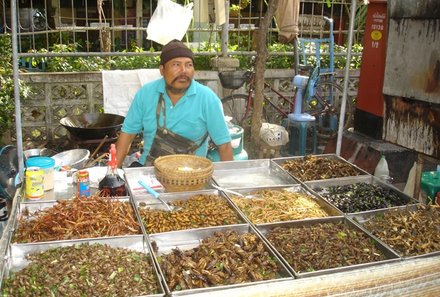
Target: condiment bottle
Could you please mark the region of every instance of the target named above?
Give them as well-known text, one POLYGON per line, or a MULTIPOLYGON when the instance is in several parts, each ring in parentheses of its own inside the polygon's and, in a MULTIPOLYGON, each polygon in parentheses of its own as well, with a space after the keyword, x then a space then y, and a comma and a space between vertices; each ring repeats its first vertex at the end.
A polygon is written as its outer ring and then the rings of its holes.
POLYGON ((89 172, 86 170, 79 170, 77 173, 77 195, 80 197, 90 197, 91 194, 90 187, 89 172))
POLYGON ((99 183, 99 189, 103 196, 108 196, 112 197, 121 196, 127 196, 126 183, 124 179, 119 175, 117 170, 116 149, 115 144, 111 144, 109 160, 108 165, 107 172, 105 176, 99 183))

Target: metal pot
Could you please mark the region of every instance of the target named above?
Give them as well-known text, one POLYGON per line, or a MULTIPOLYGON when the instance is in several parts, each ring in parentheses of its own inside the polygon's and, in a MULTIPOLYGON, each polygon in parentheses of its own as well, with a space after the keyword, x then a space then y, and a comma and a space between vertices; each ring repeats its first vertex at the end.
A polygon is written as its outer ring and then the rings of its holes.
POLYGON ((106 135, 109 137, 114 137, 121 128, 125 117, 118 115, 114 114, 98 113, 83 113, 85 114, 64 117, 60 120, 60 124, 67 129, 72 136, 77 139, 84 140, 88 140, 103 139, 106 135))

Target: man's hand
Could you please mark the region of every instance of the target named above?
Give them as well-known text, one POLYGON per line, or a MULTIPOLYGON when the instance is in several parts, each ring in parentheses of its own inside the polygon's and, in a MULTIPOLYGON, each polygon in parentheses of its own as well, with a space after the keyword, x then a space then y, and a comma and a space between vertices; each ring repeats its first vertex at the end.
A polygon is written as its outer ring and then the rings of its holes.
POLYGON ((122 168, 122 165, 130 149, 131 145, 133 141, 136 136, 136 134, 129 134, 122 132, 120 132, 118 139, 116 143, 116 148, 117 156, 116 154, 118 168, 122 168))
POLYGON ((221 162, 222 161, 233 161, 233 150, 232 146, 230 142, 223 144, 218 146, 218 150, 221 162))

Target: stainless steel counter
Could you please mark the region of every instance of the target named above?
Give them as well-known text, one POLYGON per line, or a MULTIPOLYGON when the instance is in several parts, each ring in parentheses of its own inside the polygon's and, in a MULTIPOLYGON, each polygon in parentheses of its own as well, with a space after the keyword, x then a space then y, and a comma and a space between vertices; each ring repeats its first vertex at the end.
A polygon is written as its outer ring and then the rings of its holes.
MULTIPOLYGON (((375 296, 392 295, 411 296, 415 295, 424 296, 436 296, 440 290, 440 253, 404 259, 394 255, 389 260, 371 265, 362 265, 340 269, 334 269, 308 274, 293 274, 289 275, 288 271, 284 277, 267 281, 234 285, 229 285, 199 290, 187 290, 170 293, 176 296, 226 296, 313 296, 317 295, 360 296, 375 296)), ((269 187, 288 187, 299 188, 303 186, 307 188, 312 188, 317 185, 325 185, 325 182, 316 181, 304 183, 290 176, 279 167, 279 159, 276 163, 271 160, 253 160, 216 163, 212 182, 225 187, 234 188, 239 191, 269 187), (248 182, 257 180, 257 184, 248 185, 248 182), (266 181, 263 177, 265 173, 269 174, 266 181)), ((19 210, 23 205, 36 203, 47 204, 53 204, 56 200, 71 199, 75 194, 75 186, 71 184, 66 187, 57 187, 38 202, 31 202, 22 198, 23 194, 20 189, 16 192, 9 218, 3 232, 0 244, 0 280, 2 280, 10 267, 10 243, 14 230, 14 223, 18 220, 19 210)), ((147 240, 151 250, 151 241, 157 240, 159 248, 171 249, 175 246, 193 246, 205 236, 225 227, 220 226, 215 228, 194 229, 156 234, 149 234, 143 229, 143 234, 147 240)), ((139 203, 139 199, 147 201, 145 205, 154 204, 155 200, 137 186, 137 180, 141 177, 151 177, 154 173, 151 167, 125 169, 125 177, 129 185, 130 199, 135 208, 139 203)), ((226 227, 230 229, 236 229, 242 232, 249 231, 264 237, 264 233, 271 228, 270 225, 264 226, 253 225, 248 219, 244 224, 226 227)), ((335 212, 328 221, 345 220, 351 218, 349 214, 335 212)), ((287 225, 306 225, 310 222, 290 221, 287 225)), ((268 248, 274 252, 273 256, 278 257, 277 249, 266 241, 268 248)), ((202 192, 222 194, 208 186, 202 192)), ((234 205, 230 205, 241 215, 241 211, 234 205)), ((282 262, 282 266, 289 270, 288 264, 282 262)), ((224 197, 232 203, 226 194, 224 197)), ((347 183, 346 177, 342 183, 347 183)), ((28 248, 33 249, 31 244, 28 248)), ((163 193, 163 189, 158 190, 163 193)), ((123 244, 121 240, 118 244, 123 244)), ((158 273, 161 274, 160 267, 158 273)))

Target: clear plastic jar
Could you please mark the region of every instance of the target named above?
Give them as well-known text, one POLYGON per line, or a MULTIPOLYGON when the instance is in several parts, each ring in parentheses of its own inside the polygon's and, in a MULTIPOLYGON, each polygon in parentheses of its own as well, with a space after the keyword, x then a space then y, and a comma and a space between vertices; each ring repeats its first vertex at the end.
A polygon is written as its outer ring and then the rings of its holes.
POLYGON ((26 167, 37 167, 41 168, 44 172, 44 191, 48 191, 53 189, 54 187, 54 169, 55 161, 53 158, 49 157, 33 157, 26 160, 26 167))

